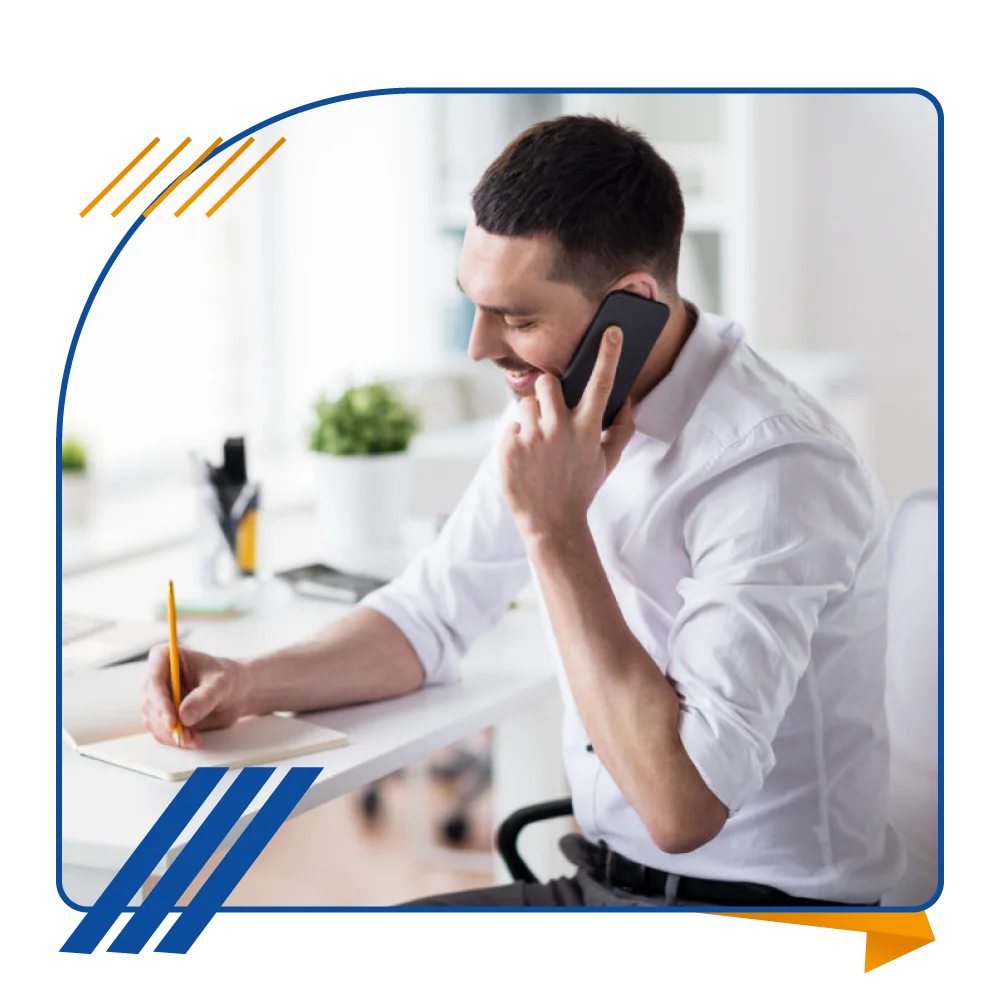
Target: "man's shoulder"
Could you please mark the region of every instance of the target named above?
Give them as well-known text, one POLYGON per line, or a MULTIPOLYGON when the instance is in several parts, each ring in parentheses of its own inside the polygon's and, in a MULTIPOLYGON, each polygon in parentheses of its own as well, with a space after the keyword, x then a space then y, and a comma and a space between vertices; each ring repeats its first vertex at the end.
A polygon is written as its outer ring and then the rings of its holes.
POLYGON ((769 447, 777 448, 794 443, 833 448, 862 462, 855 444, 846 430, 819 401, 741 339, 735 342, 694 410, 685 431, 701 439, 702 447, 720 454, 747 448, 756 453, 769 447))
POLYGON ((885 501, 879 484, 849 433, 821 403, 736 334, 682 433, 680 455, 686 468, 683 478, 689 489, 699 490, 707 483, 718 483, 720 476, 742 487, 748 494, 765 496, 785 511, 806 497, 825 495, 838 498, 838 509, 856 511, 864 521, 883 518, 885 501))

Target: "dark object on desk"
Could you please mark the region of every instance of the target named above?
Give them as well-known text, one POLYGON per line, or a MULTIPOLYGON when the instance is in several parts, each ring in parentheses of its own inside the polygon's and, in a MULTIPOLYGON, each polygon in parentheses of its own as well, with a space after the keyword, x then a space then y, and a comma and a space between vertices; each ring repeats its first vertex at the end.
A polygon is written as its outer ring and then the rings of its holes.
POLYGON ((229 499, 235 499, 235 494, 247 480, 247 471, 244 438, 227 438, 224 443, 223 454, 223 465, 220 471, 222 483, 234 491, 234 495, 229 499))
POLYGON ((356 603, 369 593, 385 585, 387 580, 360 574, 347 573, 322 563, 314 563, 278 572, 275 577, 285 580, 300 594, 348 603, 356 603))

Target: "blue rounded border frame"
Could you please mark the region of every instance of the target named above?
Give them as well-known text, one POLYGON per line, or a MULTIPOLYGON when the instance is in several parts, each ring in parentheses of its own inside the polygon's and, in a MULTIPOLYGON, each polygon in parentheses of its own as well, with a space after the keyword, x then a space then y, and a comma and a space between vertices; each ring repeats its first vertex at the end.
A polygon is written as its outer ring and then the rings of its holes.
MULTIPOLYGON (((664 93, 763 94, 768 93, 917 94, 929 100, 937 112, 938 132, 938 546, 938 886, 932 898, 920 906, 906 907, 726 907, 725 912, 822 913, 928 913, 943 897, 944 853, 944 690, 944 600, 941 588, 944 562, 943 449, 944 348, 943 343, 944 284, 943 263, 944 201, 943 104, 937 95, 919 86, 863 84, 821 85, 624 85, 606 84, 557 86, 445 84, 362 90, 307 102, 264 119, 224 140, 199 166, 199 170, 225 151, 248 136, 283 119, 330 104, 376 96, 400 94, 489 93, 664 93)), ((56 407, 56 660, 61 665, 62 639, 62 428, 66 388, 76 346, 94 299, 112 265, 145 218, 140 212, 126 227, 99 272, 79 313, 66 354, 56 407)), ((221 907, 217 917, 253 915, 394 914, 442 914, 439 907, 228 907, 221 907)), ((57 787, 56 812, 56 894, 66 907, 85 914, 89 909, 71 901, 62 887, 62 666, 56 670, 56 765, 57 787)), ((588 908, 449 907, 448 914, 594 914, 588 908)), ((642 914, 695 914, 709 911, 693 907, 642 907, 642 914)), ((608 907, 600 912, 637 915, 634 907, 608 907)), ((138 907, 128 906, 126 912, 136 912, 138 907)))

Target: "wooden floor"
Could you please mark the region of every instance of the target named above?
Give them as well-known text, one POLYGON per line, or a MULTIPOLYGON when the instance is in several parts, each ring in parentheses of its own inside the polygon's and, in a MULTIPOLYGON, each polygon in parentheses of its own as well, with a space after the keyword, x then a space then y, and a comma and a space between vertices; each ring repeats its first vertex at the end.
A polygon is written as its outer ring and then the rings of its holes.
MULTIPOLYGON (((455 791, 452 782, 437 780, 421 783, 404 773, 379 782, 380 810, 374 821, 364 815, 360 792, 338 799, 285 822, 226 902, 230 906, 390 906, 427 895, 492 885, 492 873, 482 868, 493 841, 494 823, 488 790, 476 800, 469 812, 469 833, 466 849, 450 849, 438 828, 454 807, 455 791), (419 822, 427 813, 431 824, 419 822)), ((217 857, 204 869, 180 902, 187 903, 214 867, 217 857)))

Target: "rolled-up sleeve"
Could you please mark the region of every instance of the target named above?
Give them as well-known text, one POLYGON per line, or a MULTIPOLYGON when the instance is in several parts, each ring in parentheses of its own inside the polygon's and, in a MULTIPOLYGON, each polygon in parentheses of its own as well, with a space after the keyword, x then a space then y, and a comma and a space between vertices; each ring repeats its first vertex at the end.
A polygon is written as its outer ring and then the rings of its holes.
POLYGON ((458 678, 460 661, 473 641, 499 621, 513 598, 529 579, 530 571, 522 540, 503 498, 498 477, 495 447, 479 468, 473 480, 435 541, 418 554, 399 578, 363 599, 362 605, 377 610, 393 621, 406 637, 423 665, 426 684, 442 683, 458 678))
POLYGON ((775 761, 771 744, 810 660, 810 648, 822 608, 837 594, 852 586, 859 559, 881 536, 883 509, 867 473, 849 449, 829 439, 787 438, 776 442, 764 425, 737 446, 722 453, 704 475, 704 480, 692 494, 683 525, 692 573, 677 585, 682 604, 671 631, 669 672, 681 702, 680 736, 686 751, 709 788, 733 812, 760 790, 775 761))

